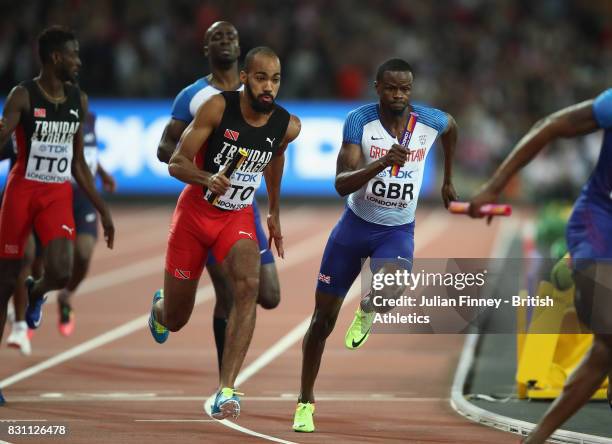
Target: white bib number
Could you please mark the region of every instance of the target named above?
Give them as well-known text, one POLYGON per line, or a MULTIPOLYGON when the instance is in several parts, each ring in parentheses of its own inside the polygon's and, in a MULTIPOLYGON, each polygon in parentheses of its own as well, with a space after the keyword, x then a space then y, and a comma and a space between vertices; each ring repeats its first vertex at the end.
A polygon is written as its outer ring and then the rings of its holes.
POLYGON ((365 200, 381 207, 388 208, 395 208, 400 209, 407 208, 409 203, 414 199, 414 184, 394 177, 388 177, 388 170, 385 170, 385 176, 372 178, 368 183, 365 195, 365 200))
POLYGON ((43 142, 32 140, 25 177, 30 180, 49 183, 62 183, 71 180, 72 147, 72 143, 66 143, 60 144, 43 142))
MULTIPOLYGON (((261 183, 262 172, 250 173, 239 171, 235 171, 230 178, 231 184, 227 192, 216 200, 215 205, 219 208, 227 210, 238 210, 246 207, 252 204, 256 190, 258 189, 261 183)), ((211 193, 207 190, 205 197, 207 200, 211 193)))

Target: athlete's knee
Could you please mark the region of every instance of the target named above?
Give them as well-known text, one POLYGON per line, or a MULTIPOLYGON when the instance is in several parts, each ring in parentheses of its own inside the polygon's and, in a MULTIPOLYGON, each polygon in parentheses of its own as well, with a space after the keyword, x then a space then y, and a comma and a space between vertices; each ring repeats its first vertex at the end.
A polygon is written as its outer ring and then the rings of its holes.
POLYGON ((163 323, 166 328, 172 332, 176 332, 183 328, 187 323, 190 317, 191 312, 187 312, 184 310, 177 310, 164 310, 163 319, 163 323))
POLYGON ((61 265, 49 264, 45 269, 44 276, 50 287, 56 289, 65 288, 68 284, 70 280, 71 276, 71 271, 70 267, 61 265))
POLYGON ((276 308, 280 302, 280 291, 272 291, 268 292, 260 292, 260 294, 257 303, 263 308, 267 310, 271 310, 276 308))
POLYGON ((311 333, 320 339, 326 339, 332 332, 335 326, 337 318, 337 314, 329 311, 325 311, 317 309, 314 314, 311 323, 311 333))
POLYGON ((277 279, 275 280, 262 280, 260 283, 260 287, 259 291, 258 302, 261 307, 265 309, 274 309, 279 305, 280 301, 280 286, 277 279))
POLYGON ((75 249, 74 261, 74 265, 84 270, 88 269, 91 257, 91 251, 86 251, 82 249, 75 249))
POLYGON ((249 300, 256 300, 258 294, 259 288, 259 276, 241 276, 234 279, 234 296, 235 302, 249 300))
POLYGON ((173 332, 177 332, 183 328, 188 322, 188 318, 181 316, 166 316, 165 322, 165 326, 169 331, 173 332))

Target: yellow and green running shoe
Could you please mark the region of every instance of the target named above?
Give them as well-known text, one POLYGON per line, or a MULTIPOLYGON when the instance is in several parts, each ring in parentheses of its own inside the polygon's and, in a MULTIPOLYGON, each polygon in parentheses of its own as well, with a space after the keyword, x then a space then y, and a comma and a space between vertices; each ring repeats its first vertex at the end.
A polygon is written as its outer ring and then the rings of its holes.
POLYGON ((296 409, 294 417, 293 428, 294 432, 301 432, 310 433, 315 431, 315 428, 313 418, 315 408, 314 404, 310 403, 298 403, 296 409))
POLYGON ((375 314, 374 312, 368 313, 364 312, 360 307, 355 311, 355 316, 345 335, 345 344, 346 348, 353 350, 361 347, 369 337, 375 314))

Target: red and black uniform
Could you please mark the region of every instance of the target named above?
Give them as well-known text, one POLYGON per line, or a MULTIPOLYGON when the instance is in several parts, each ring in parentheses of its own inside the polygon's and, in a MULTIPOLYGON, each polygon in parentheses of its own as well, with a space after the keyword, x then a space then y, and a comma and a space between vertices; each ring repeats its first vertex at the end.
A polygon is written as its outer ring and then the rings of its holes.
POLYGON ((0 212, 0 258, 22 258, 27 238, 33 226, 44 247, 55 238, 74 239, 74 221, 72 213, 72 190, 70 182, 74 138, 80 126, 81 108, 80 90, 76 87, 68 84, 64 85, 66 99, 60 103, 54 103, 45 98, 39 86, 33 79, 20 84, 29 92, 29 109, 23 112, 14 134, 17 148, 17 162, 9 174, 0 212))
POLYGON ((227 192, 218 198, 214 206, 208 203, 209 192, 199 186, 187 185, 180 196, 174 214, 170 230, 166 261, 166 271, 179 279, 198 279, 201 274, 209 249, 218 262, 222 262, 234 244, 241 239, 250 239, 257 241, 252 205, 255 192, 259 188, 264 169, 276 154, 285 135, 289 122, 290 115, 285 109, 277 105, 265 126, 253 127, 245 121, 240 110, 240 92, 233 91, 221 93, 227 103, 219 126, 213 132, 196 157, 196 164, 205 171, 215 174, 225 167, 238 153, 240 147, 248 151, 248 157, 232 175, 230 179, 231 185, 227 192))

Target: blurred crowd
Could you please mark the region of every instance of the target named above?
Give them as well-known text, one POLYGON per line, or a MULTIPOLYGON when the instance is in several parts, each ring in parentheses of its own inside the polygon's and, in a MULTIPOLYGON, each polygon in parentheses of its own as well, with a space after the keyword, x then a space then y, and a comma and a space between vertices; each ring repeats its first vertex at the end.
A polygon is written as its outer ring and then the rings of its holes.
MULTIPOLYGON (((173 97, 185 85, 209 70, 202 54, 203 35, 209 24, 221 19, 232 21, 239 31, 243 54, 254 46, 269 45, 280 54, 284 70, 281 99, 315 99, 368 100, 375 98, 372 82, 377 65, 386 59, 398 55, 413 64, 416 73, 414 99, 437 106, 454 115, 459 124, 461 141, 458 158, 467 179, 490 173, 492 168, 534 121, 553 110, 590 97, 609 86, 612 75, 612 2, 605 0, 438 0, 226 0, 220 1, 142 0, 0 0, 0 94, 5 95, 16 82, 34 76, 38 69, 35 50, 36 35, 48 24, 64 24, 77 31, 83 64, 80 84, 92 96, 133 97, 173 97)), ((532 172, 545 167, 536 163, 531 174, 537 180, 542 175, 532 172)), ((575 180, 562 175, 562 180, 575 180)))

